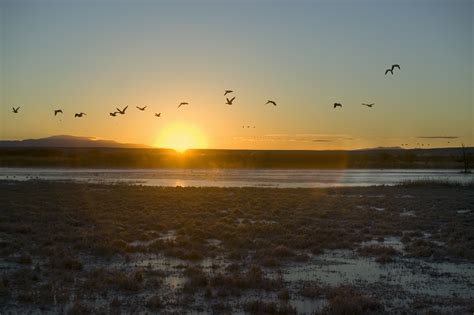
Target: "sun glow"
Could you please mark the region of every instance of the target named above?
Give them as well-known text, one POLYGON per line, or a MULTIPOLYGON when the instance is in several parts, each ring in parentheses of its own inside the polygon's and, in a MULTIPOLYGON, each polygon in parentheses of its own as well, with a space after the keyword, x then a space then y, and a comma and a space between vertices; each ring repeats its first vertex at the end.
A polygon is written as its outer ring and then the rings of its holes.
POLYGON ((201 130, 195 126, 183 123, 174 123, 169 125, 168 125, 161 130, 157 140, 154 145, 157 147, 166 148, 170 148, 182 153, 189 149, 199 149, 206 148, 207 144, 205 136, 201 130))

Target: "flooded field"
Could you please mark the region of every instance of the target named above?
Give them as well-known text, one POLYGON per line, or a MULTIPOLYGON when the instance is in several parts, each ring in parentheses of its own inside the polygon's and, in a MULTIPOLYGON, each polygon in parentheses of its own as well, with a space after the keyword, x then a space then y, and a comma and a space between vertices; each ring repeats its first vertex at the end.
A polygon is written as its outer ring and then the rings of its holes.
POLYGON ((315 189, 229 188, 178 188, 24 181, 1 181, 0 186, 0 313, 81 313, 108 314, 124 313, 207 314, 322 314, 405 313, 409 314, 442 313, 471 314, 474 310, 474 187, 444 184, 315 189))

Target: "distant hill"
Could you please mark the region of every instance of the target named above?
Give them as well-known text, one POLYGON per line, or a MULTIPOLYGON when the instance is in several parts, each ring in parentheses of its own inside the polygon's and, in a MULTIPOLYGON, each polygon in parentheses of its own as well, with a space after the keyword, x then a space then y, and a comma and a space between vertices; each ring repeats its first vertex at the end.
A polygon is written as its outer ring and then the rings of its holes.
POLYGON ((99 147, 104 148, 150 148, 149 146, 138 144, 122 143, 110 140, 101 140, 91 137, 85 137, 65 135, 60 135, 37 139, 13 140, 6 140, 0 141, 0 147, 7 148, 31 148, 35 147, 48 148, 92 148, 90 147, 97 148, 99 147))
POLYGON ((367 148, 352 150, 355 151, 382 151, 399 150, 404 150, 404 148, 397 146, 393 147, 383 147, 367 148))

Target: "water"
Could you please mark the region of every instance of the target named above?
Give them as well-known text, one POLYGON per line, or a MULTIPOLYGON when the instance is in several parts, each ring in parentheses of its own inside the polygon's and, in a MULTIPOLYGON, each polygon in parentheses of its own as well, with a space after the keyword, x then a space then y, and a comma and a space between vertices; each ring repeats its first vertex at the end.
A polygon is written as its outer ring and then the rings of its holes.
POLYGON ((462 174, 457 170, 343 170, 251 170, 217 169, 206 170, 200 169, 76 169, 54 168, 0 168, 0 180, 28 180, 32 179, 88 182, 93 183, 124 183, 154 186, 240 187, 269 187, 292 188, 335 187, 385 185, 394 185, 405 181, 424 180, 434 180, 464 183, 474 182, 474 174, 462 174))

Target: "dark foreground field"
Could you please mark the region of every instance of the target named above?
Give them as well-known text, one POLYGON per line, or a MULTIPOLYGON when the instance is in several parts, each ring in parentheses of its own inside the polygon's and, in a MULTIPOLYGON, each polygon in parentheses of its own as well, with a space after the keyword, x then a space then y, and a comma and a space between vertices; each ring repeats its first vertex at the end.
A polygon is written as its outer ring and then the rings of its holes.
POLYGON ((66 313, 73 314, 184 313, 321 314, 440 313, 473 314, 474 304, 474 187, 417 184, 394 187, 311 189, 222 188, 163 188, 117 185, 101 185, 49 182, 4 182, 0 183, 0 313, 66 313))

